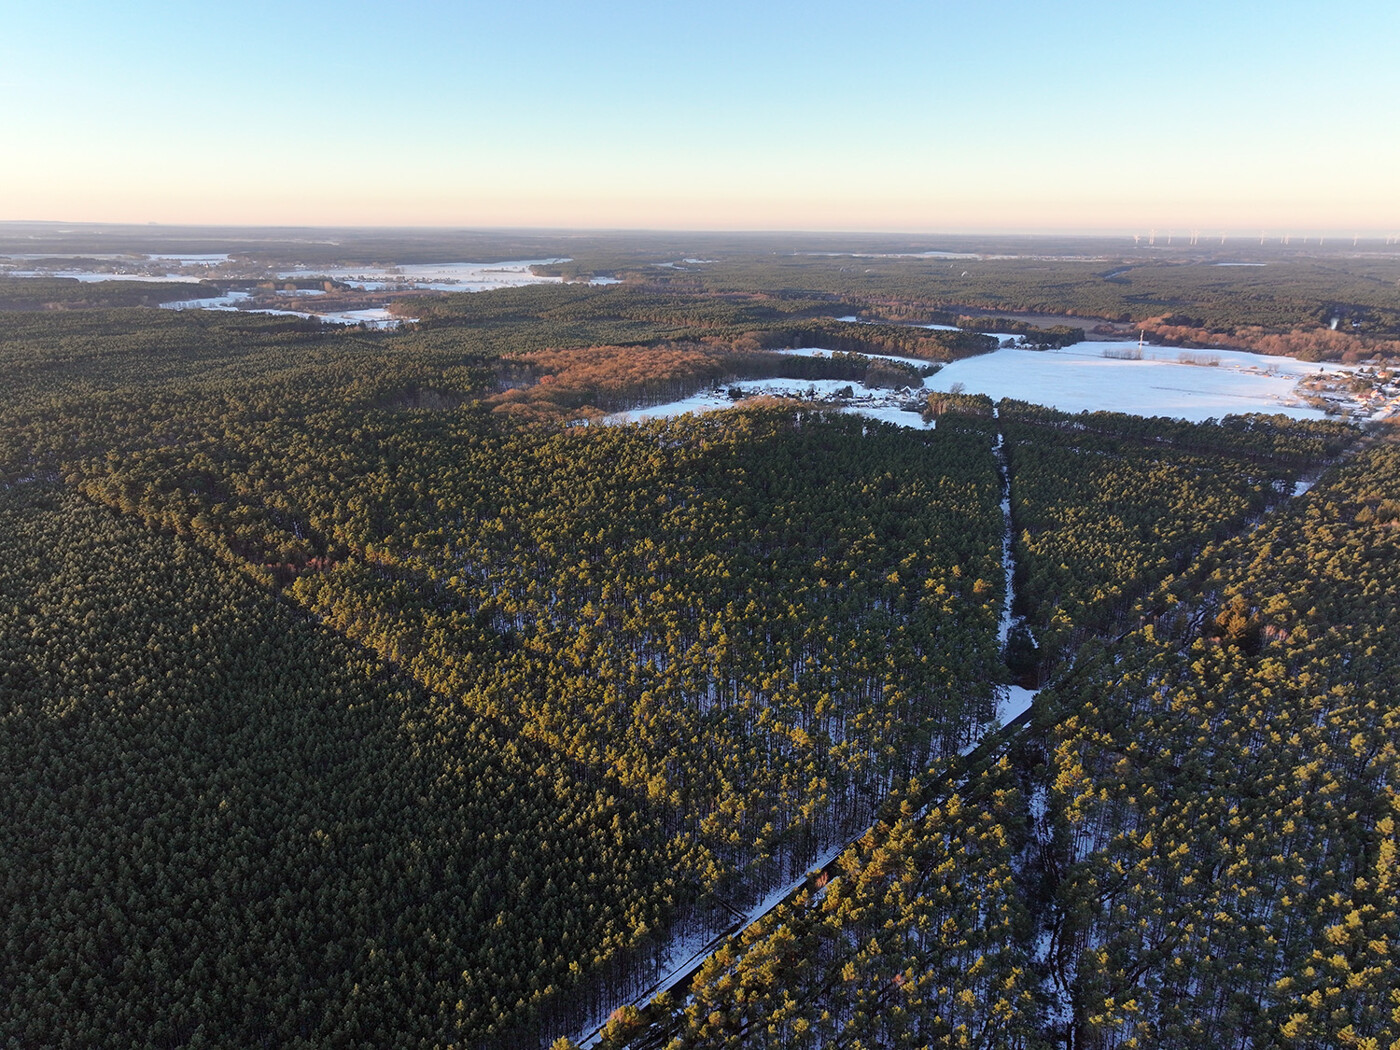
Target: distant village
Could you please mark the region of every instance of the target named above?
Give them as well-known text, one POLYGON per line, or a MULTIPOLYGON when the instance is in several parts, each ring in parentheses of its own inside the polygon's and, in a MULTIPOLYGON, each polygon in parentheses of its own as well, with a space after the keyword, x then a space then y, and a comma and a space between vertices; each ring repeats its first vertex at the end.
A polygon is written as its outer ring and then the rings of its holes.
POLYGON ((1301 379, 1296 387, 1300 402, 1333 416, 1371 418, 1384 418, 1400 412, 1400 376, 1392 368, 1371 364, 1354 371, 1319 371, 1301 379))

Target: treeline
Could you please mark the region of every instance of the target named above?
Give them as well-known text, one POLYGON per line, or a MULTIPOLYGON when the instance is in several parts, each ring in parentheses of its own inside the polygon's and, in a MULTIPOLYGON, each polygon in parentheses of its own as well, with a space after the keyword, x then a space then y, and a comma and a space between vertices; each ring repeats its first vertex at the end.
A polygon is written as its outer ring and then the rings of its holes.
POLYGON ((595 337, 616 330, 626 330, 636 338, 621 339, 605 338, 602 343, 660 342, 688 333, 733 340, 754 340, 762 348, 817 346, 836 351, 918 357, 934 361, 948 361, 996 349, 996 341, 973 331, 941 331, 900 324, 850 324, 833 318, 846 307, 837 297, 819 294, 758 292, 685 294, 630 287, 533 286, 493 292, 491 296, 465 294, 409 301, 396 308, 412 312, 426 328, 492 325, 532 317, 543 332, 553 332, 555 349, 575 345, 574 334, 586 327, 595 337))
POLYGON ((1250 413, 1197 422, 1164 417, 1147 417, 1105 411, 1068 413, 1027 402, 1005 399, 999 406, 1004 419, 1039 429, 1048 441, 1071 439, 1083 447, 1120 453, 1132 445, 1156 448, 1170 448, 1249 461, 1268 462, 1281 461, 1299 468, 1313 467, 1334 459, 1360 435, 1356 428, 1345 422, 1330 420, 1297 420, 1282 414, 1250 413))
POLYGON ((528 316, 540 321, 567 324, 596 324, 602 322, 628 322, 653 326, 656 332, 667 335, 681 329, 696 332, 725 332, 755 329, 797 318, 813 318, 831 314, 835 301, 829 296, 782 295, 770 292, 695 295, 623 286, 564 285, 534 285, 496 291, 485 297, 477 293, 460 293, 415 299, 399 308, 415 315, 427 326, 486 324, 528 316))
POLYGON ((848 258, 813 255, 727 258, 670 279, 663 270, 648 275, 661 288, 667 280, 684 280, 691 289, 713 292, 741 292, 780 286, 813 295, 833 295, 880 316, 931 323, 956 323, 955 317, 972 309, 987 315, 1046 314, 1134 322, 1174 314, 1196 318, 1203 327, 1227 333, 1246 325, 1281 331, 1327 327, 1336 316, 1368 337, 1393 338, 1400 333, 1400 314, 1392 295, 1400 263, 1386 257, 1321 258, 1276 254, 1258 256, 1268 265, 1242 266, 1218 265, 1213 259, 1176 262, 1142 261, 1126 251, 1116 263, 1102 259, 973 257, 953 259, 901 257, 848 258))
POLYGON ((139 306, 154 307, 167 302, 220 296, 222 290, 208 283, 128 281, 119 280, 86 282, 64 277, 12 277, 0 275, 0 311, 65 310, 139 306))
POLYGON ((1001 317, 980 317, 960 316, 956 322, 960 328, 982 332, 992 331, 1022 336, 1028 345, 1037 349, 1059 349, 1084 341, 1086 335, 1084 327, 1064 325, 1040 326, 1027 321, 1001 317))
POLYGON ((915 357, 935 362, 948 362, 997 349, 997 339, 972 331, 933 330, 910 325, 874 323, 854 324, 827 318, 801 325, 793 324, 759 333, 757 337, 765 347, 794 347, 817 346, 835 351, 915 357))
POLYGON ((1232 535, 1290 493, 1301 470, 1334 459, 1359 433, 1342 423, 1293 420, 1283 416, 1247 416, 1202 423, 1099 412, 1072 415, 1020 402, 1002 401, 998 407, 1010 470, 1018 614, 1025 616, 1038 642, 1043 671, 1095 635, 1121 632, 1138 599, 1168 575, 1181 571, 1206 544, 1232 535))
POLYGON ((1308 327, 1279 332, 1256 326, 1240 326, 1227 331, 1206 329, 1188 319, 1173 317, 1146 318, 1141 324, 1144 331, 1150 332, 1155 340, 1169 345, 1191 347, 1225 347, 1242 349, 1268 355, 1290 357, 1306 361, 1331 361, 1357 363, 1378 356, 1385 359, 1400 357, 1400 338, 1370 337, 1346 330, 1334 330, 1327 326, 1308 327))

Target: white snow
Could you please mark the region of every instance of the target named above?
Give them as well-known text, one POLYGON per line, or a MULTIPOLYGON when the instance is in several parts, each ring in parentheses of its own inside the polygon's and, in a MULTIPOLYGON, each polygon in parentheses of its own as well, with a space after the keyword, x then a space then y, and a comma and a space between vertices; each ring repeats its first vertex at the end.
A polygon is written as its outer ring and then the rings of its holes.
POLYGON ((692 413, 696 414, 733 407, 735 403, 723 391, 706 390, 686 398, 660 405, 624 412, 615 413, 606 417, 605 422, 612 423, 632 423, 652 419, 667 418, 692 413))
POLYGON ((853 404, 840 408, 844 414, 852 414, 907 428, 929 430, 935 429, 935 421, 924 422, 922 416, 918 413, 907 411, 897 406, 863 405, 853 404))
POLYGON ((443 291, 478 291, 540 283, 562 283, 563 277, 538 276, 530 272, 529 266, 569 261, 565 259, 553 258, 485 263, 412 264, 392 267, 373 266, 320 269, 305 268, 278 272, 278 279, 326 277, 351 286, 373 291, 406 288, 443 291))
MULTIPOLYGON (((998 631, 999 646, 1004 650, 1008 641, 1013 619, 1012 609, 1014 598, 1014 561, 1012 543, 1012 524, 1010 499, 1008 495, 1002 495, 1001 506, 1004 525, 1002 554, 1005 583, 1003 608, 1000 619, 998 631)), ((998 456, 1000 452, 1002 436, 999 432, 997 438, 998 456)))
MULTIPOLYGON (((998 627, 998 645, 1005 652, 1014 620, 1013 610, 1015 599, 1015 569, 1012 510, 1009 494, 1009 476, 1004 448, 1004 435, 998 430, 994 446, 1003 485, 1003 493, 1000 503, 1003 522, 1002 557, 1004 577, 1004 599, 998 627)), ((997 686, 996 723, 1005 725, 1028 709, 1033 702, 1037 692, 1017 685, 997 686)), ((999 409, 993 408, 993 414, 999 418, 999 409)))
POLYGON ((1324 419, 1323 411, 1303 405, 1292 393, 1299 378, 1320 371, 1347 371, 1345 366, 1311 363, 1226 350, 1183 351, 1176 348, 1146 347, 1143 360, 1121 360, 1102 357, 1103 350, 1137 351, 1137 341, 1081 343, 1067 350, 1042 352, 1011 348, 953 362, 925 381, 927 389, 947 392, 954 384, 961 384, 965 392, 986 394, 995 399, 1006 397, 1046 405, 1068 412, 1107 410, 1147 416, 1168 416, 1193 421, 1245 412, 1283 413, 1295 418, 1324 419), (1217 366, 1181 364, 1177 358, 1183 353, 1220 360, 1217 366))
MULTIPOLYGON (((767 914, 800 888, 807 878, 807 873, 786 885, 775 888, 748 911, 742 924, 742 928, 746 928, 767 914)), ((820 870, 835 860, 843 851, 862 838, 867 832, 863 830, 853 838, 828 845, 808 866, 808 872, 820 870)))
POLYGON ((997 718, 1000 724, 1005 725, 1020 715, 1031 707, 1037 692, 1017 685, 998 686, 998 695, 997 718), (1006 690, 1006 696, 1001 695, 1002 690, 1006 690))
MULTIPOLYGON (((772 378, 733 383, 747 396, 768 396, 815 400, 832 398, 837 391, 851 386, 855 397, 840 405, 841 411, 917 429, 930 429, 919 413, 904 411, 902 406, 911 399, 910 393, 869 387, 863 384, 844 380, 801 380, 772 378)), ((673 402, 610 415, 605 419, 605 423, 632 423, 649 419, 673 417, 689 413, 701 413, 735 407, 739 403, 730 399, 726 390, 707 390, 673 402)))

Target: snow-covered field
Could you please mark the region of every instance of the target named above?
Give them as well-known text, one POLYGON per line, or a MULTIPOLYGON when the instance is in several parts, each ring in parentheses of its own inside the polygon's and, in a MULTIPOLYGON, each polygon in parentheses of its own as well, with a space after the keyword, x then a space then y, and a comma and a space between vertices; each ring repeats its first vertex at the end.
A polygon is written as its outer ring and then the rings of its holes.
POLYGON ((289 270, 278 272, 278 279, 327 277, 355 287, 373 291, 407 288, 442 291, 479 291, 541 283, 562 283, 562 278, 536 275, 530 272, 529 266, 568 261, 563 259, 539 259, 486 263, 415 264, 392 267, 369 267, 289 270))
POLYGON ((1005 397, 1046 405, 1068 412, 1104 410, 1147 416, 1165 416, 1194 421, 1248 412, 1283 413, 1295 418, 1321 419, 1325 413, 1300 403, 1293 390, 1300 377, 1320 371, 1348 371, 1345 366, 1310 363, 1227 350, 1185 351, 1175 348, 1145 347, 1143 360, 1121 360, 1102 357, 1103 351, 1137 351, 1137 342, 1082 343, 1065 350, 1043 352, 1009 348, 951 363, 926 381, 926 389, 945 392, 960 383, 964 392, 988 394, 995 400, 1005 397), (1204 360, 1218 359, 1218 365, 1182 364, 1178 359, 1183 353, 1204 360))

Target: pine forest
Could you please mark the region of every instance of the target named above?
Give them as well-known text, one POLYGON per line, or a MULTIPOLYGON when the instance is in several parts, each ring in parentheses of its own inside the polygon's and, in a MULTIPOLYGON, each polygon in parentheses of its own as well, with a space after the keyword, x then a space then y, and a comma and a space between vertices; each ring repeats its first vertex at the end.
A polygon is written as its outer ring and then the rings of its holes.
MULTIPOLYGON (((955 286, 945 259, 841 248, 595 236, 559 251, 501 236, 498 258, 535 254, 540 283, 483 292, 429 292, 393 300, 397 327, 338 326, 273 311, 154 308, 246 285, 0 277, 0 857, 0 1043, 7 1047, 633 1048, 1400 1049, 1400 450, 1388 421, 1251 411, 1191 422, 931 388, 939 370, 1010 344, 1047 356, 1122 335, 1367 366, 1379 390, 1400 350, 1400 315, 1359 263, 1310 258, 1212 276, 1190 259, 1112 267, 987 255, 955 286), (728 407, 631 421, 626 413, 700 395, 728 407), (902 403, 902 426, 860 410, 858 389, 902 403)), ((365 237, 364 259, 434 260, 427 247, 365 237)))

